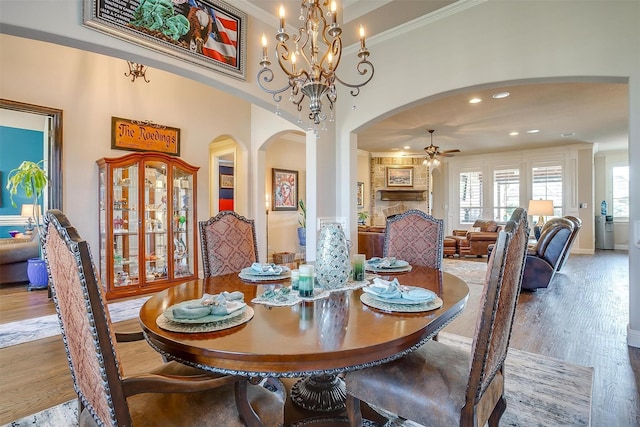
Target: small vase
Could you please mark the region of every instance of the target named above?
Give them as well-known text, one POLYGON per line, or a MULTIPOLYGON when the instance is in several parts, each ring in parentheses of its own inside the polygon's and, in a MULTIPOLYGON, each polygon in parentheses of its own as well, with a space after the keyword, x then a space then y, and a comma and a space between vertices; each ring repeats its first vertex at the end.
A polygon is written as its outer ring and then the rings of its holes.
POLYGON ((48 286, 48 274, 46 264, 44 260, 39 258, 32 258, 28 260, 27 273, 30 283, 28 287, 29 290, 36 289, 46 289, 48 286))
POLYGON ((344 285, 348 280, 351 269, 349 254, 349 244, 340 226, 336 224, 329 224, 322 228, 318 241, 316 249, 316 275, 318 283, 322 286, 328 289, 334 289, 344 285))
POLYGON ((298 227, 300 228, 297 228, 298 237, 300 246, 306 246, 306 228, 302 227, 298 227))

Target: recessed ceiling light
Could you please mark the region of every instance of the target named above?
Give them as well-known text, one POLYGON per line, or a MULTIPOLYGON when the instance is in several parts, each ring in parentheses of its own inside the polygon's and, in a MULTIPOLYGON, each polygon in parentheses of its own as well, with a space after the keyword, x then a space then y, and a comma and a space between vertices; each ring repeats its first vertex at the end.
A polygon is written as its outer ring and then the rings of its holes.
POLYGON ((483 99, 475 97, 477 98, 473 98, 469 100, 470 105, 471 104, 474 104, 482 102, 482 100, 483 99))
POLYGON ((508 97, 510 94, 509 92, 505 91, 501 92, 499 92, 492 95, 492 98, 496 99, 500 99, 508 97))
POLYGON ((575 136, 575 133, 574 132, 571 132, 567 133, 562 133, 561 136, 564 137, 570 137, 575 136))
POLYGON ((398 148, 392 148, 392 151, 397 151, 400 149, 398 148))
POLYGON ((540 132, 540 130, 538 129, 530 129, 532 130, 527 130, 528 135, 529 134, 532 134, 540 132))
POLYGON ((408 146, 405 146, 403 148, 406 150, 408 150, 412 147, 408 146))
POLYGON ((515 136, 519 135, 519 132, 515 131, 512 132, 511 131, 509 135, 511 136, 515 136))

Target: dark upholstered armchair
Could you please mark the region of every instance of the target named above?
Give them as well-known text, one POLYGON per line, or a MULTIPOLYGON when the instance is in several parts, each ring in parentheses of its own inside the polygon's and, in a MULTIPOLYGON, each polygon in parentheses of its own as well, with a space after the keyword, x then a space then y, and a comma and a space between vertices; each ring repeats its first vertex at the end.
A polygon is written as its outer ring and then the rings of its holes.
POLYGON ((582 224, 581 219, 576 217, 570 216, 563 217, 573 222, 574 228, 572 233, 570 237, 566 248, 558 266, 556 270, 561 271, 563 267, 566 263, 570 253, 573 245, 581 228, 582 224))
POLYGON ((568 247, 569 242, 574 230, 574 223, 566 218, 554 218, 547 222, 541 231, 540 237, 535 245, 528 248, 522 284, 522 289, 533 290, 540 288, 546 288, 553 278, 568 247))
POLYGON ((479 256, 487 255, 489 246, 495 243, 501 228, 496 221, 479 219, 474 222, 471 230, 453 230, 453 236, 448 237, 456 239, 457 252, 459 256, 474 255, 479 256))

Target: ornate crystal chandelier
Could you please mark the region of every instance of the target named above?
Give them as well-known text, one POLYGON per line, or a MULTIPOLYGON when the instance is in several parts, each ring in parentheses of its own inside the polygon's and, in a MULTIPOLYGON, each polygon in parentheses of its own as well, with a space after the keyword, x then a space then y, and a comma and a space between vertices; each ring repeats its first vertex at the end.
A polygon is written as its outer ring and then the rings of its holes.
MULTIPOLYGON (((268 58, 266 36, 262 36, 263 55, 260 63, 262 67, 257 76, 258 85, 266 92, 271 94, 279 109, 279 103, 282 98, 282 93, 289 90, 290 94, 289 100, 296 106, 298 111, 302 111, 302 102, 307 96, 309 99, 309 119, 313 121, 315 127, 328 116, 322 112, 322 101, 325 96, 329 103, 330 121, 333 121, 333 105, 337 98, 336 81, 349 88, 352 96, 358 96, 361 87, 365 85, 372 79, 374 72, 373 64, 368 60, 369 53, 365 43, 364 29, 360 26, 360 48, 357 54, 360 59, 356 67, 357 72, 366 79, 362 83, 353 84, 344 82, 336 74, 342 54, 341 28, 337 23, 336 3, 332 0, 331 9, 324 13, 319 0, 302 0, 299 20, 305 22, 291 38, 285 28, 285 11, 282 5, 280 9, 279 29, 275 36, 277 41, 276 52, 279 65, 288 78, 288 85, 278 89, 270 89, 263 85, 274 81, 274 73, 270 67, 271 63, 268 58)), ((327 7, 330 0, 325 0, 322 5, 327 7)))

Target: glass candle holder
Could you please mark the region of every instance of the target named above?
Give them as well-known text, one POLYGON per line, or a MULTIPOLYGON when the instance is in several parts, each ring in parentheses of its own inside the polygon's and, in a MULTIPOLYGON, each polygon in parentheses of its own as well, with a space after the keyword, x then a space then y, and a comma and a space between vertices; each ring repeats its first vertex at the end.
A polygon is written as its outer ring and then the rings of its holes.
POLYGON ((300 297, 308 297, 312 296, 313 292, 314 282, 314 266, 312 265, 305 264, 299 266, 299 281, 298 288, 300 297))
POLYGON ((352 256, 353 272, 353 280, 357 282, 364 281, 365 279, 365 262, 366 254, 355 254, 352 256))
POLYGON ((298 290, 299 286, 300 271, 297 269, 293 269, 295 270, 291 270, 291 286, 292 290, 298 290))

